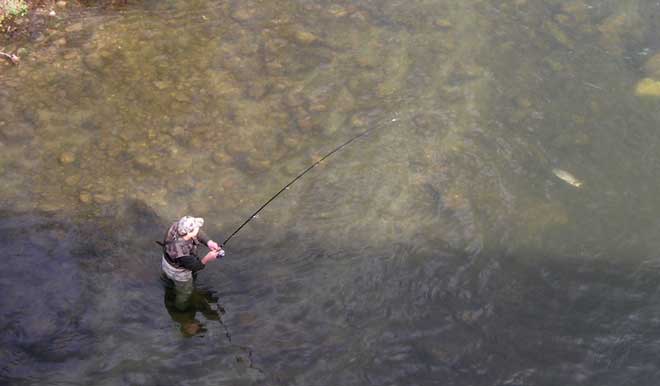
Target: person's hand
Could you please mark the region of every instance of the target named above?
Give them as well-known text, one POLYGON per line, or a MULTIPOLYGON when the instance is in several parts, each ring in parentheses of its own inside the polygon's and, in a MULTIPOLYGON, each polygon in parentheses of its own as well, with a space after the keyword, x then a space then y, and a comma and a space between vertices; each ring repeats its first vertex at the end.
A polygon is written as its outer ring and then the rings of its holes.
POLYGON ((203 257, 202 262, 203 264, 207 264, 209 262, 217 259, 220 252, 221 251, 211 250, 203 257))
POLYGON ((215 241, 211 240, 209 240, 207 244, 208 248, 212 250, 220 250, 221 248, 215 241))

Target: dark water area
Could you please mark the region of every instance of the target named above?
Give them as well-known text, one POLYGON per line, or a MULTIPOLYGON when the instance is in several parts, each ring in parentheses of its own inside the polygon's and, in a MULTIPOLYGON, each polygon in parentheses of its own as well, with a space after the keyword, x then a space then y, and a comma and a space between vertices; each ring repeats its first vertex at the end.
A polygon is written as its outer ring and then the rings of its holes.
POLYGON ((660 6, 652 1, 443 1, 200 1, 134 2, 114 9, 95 6, 56 14, 43 31, 7 50, 23 49, 20 66, 0 66, 0 238, 4 262, 0 274, 0 385, 455 385, 459 386, 656 385, 660 374, 657 359, 660 349, 659 258, 660 162, 660 60, 657 22, 660 6), (227 256, 200 272, 191 304, 185 312, 172 307, 174 293, 160 280, 160 251, 155 243, 173 221, 186 214, 205 217, 205 231, 220 242, 283 185, 341 143, 366 130, 370 132, 320 164, 265 209, 227 244, 227 256))

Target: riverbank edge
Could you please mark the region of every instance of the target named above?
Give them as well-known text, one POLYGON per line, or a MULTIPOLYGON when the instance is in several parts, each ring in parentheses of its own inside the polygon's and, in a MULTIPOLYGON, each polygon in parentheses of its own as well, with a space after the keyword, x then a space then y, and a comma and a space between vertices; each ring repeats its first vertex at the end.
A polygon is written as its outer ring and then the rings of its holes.
POLYGON ((20 62, 22 54, 21 46, 26 45, 38 40, 40 36, 47 34, 49 18, 60 17, 69 13, 76 12, 90 6, 95 6, 109 8, 127 5, 127 0, 103 0, 95 1, 91 5, 89 1, 79 0, 26 0, 14 1, 13 4, 21 4, 25 6, 24 11, 19 12, 7 10, 9 0, 0 0, 0 64, 15 65, 20 62))

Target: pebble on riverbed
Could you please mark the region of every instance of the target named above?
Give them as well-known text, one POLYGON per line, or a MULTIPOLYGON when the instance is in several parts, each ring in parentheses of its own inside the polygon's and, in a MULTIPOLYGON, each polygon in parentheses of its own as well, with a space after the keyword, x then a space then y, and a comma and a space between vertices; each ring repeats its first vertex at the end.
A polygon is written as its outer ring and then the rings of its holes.
POLYGON ((63 165, 67 165, 72 163, 75 162, 76 158, 74 153, 67 151, 64 152, 59 155, 59 162, 63 165))
POLYGON ((93 200, 91 194, 87 192, 81 192, 79 195, 79 201, 84 204, 90 204, 92 201, 93 200))
POLYGON ((314 43, 318 41, 319 39, 318 37, 310 32, 306 31, 296 31, 293 36, 294 40, 298 43, 304 45, 309 45, 314 43))
POLYGON ((654 55, 644 63, 644 70, 647 75, 652 78, 660 79, 660 53, 658 53, 654 55))
POLYGON ((645 78, 640 81, 636 86, 635 93, 639 96, 649 96, 656 97, 660 96, 660 81, 650 78, 645 78))
POLYGON ((113 196, 109 194, 103 193, 98 193, 93 195, 93 201, 98 204, 105 204, 109 203, 113 201, 113 196))

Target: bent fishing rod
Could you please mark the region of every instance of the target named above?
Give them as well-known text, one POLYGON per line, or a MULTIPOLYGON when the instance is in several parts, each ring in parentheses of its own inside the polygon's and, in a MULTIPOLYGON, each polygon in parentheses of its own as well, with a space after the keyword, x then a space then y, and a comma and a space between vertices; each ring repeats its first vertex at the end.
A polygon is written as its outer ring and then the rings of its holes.
POLYGON ((221 245, 226 246, 229 241, 235 235, 246 225, 253 219, 268 205, 298 180, 304 176, 308 172, 329 157, 359 138, 369 133, 375 127, 373 127, 354 136, 328 153, 320 159, 308 167, 299 174, 291 181, 287 184, 267 201, 253 213, 228 237, 225 240, 221 245))

